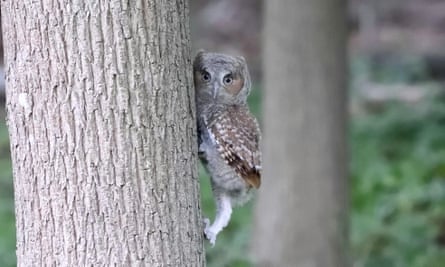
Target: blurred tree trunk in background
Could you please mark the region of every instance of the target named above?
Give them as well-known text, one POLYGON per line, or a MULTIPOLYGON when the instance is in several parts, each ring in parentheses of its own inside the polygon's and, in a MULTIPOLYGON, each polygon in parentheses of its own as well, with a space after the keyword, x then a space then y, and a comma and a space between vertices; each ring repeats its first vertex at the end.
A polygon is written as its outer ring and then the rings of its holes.
POLYGON ((17 257, 19 266, 203 266, 204 259, 196 163, 194 99, 191 72, 188 12, 187 1, 139 1, 130 5, 121 1, 48 1, 11 0, 2 2, 3 27, 6 52, 8 125, 10 134, 14 176, 17 234, 17 257))
POLYGON ((342 0, 282 1, 265 1, 264 62, 265 93, 264 100, 264 177, 255 212, 255 223, 253 235, 252 250, 258 266, 310 266, 325 267, 334 266, 343 267, 349 265, 347 252, 348 248, 347 230, 348 212, 348 203, 346 129, 347 106, 346 73, 346 2, 342 0))

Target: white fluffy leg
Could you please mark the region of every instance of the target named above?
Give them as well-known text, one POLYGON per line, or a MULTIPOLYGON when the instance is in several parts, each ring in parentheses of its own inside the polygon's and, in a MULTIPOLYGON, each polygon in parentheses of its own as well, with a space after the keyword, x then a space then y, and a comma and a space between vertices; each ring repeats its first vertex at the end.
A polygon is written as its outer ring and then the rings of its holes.
POLYGON ((212 225, 209 225, 210 223, 208 219, 204 219, 205 227, 204 233, 206 237, 213 246, 215 245, 217 235, 223 228, 227 226, 230 220, 232 209, 230 198, 224 195, 217 198, 217 213, 214 221, 212 225))

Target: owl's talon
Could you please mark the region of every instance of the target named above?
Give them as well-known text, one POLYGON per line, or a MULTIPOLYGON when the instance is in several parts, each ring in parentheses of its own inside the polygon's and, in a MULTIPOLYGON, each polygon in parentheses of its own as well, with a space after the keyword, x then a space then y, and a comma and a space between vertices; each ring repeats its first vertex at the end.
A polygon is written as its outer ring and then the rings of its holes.
POLYGON ((214 244, 215 246, 216 238, 217 234, 213 231, 211 229, 210 224, 210 220, 208 218, 204 218, 203 220, 204 226, 205 224, 204 234, 205 236, 209 241, 213 248, 214 244))
POLYGON ((213 248, 214 244, 215 246, 216 238, 217 234, 213 232, 213 231, 209 229, 211 228, 206 228, 204 232, 205 236, 209 241, 213 248))

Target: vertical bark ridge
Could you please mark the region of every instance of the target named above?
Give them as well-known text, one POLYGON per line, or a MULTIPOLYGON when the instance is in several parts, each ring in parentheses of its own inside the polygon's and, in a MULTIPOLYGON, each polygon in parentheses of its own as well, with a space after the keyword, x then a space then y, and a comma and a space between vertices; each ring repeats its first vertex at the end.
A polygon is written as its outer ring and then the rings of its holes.
POLYGON ((29 1, 10 1, 2 2, 2 10, 6 40, 8 118, 14 167, 17 226, 17 253, 19 266, 40 265, 74 266, 95 265, 200 266, 204 261, 201 231, 195 226, 200 225, 198 180, 196 167, 195 126, 191 72, 187 1, 118 1, 51 0, 29 1))

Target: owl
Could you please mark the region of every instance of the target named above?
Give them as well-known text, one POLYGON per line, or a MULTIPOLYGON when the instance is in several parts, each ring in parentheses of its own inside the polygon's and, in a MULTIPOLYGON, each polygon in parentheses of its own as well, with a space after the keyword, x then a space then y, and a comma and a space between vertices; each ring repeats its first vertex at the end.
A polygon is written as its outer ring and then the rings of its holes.
POLYGON ((213 246, 218 234, 229 223, 232 211, 232 207, 243 204, 249 200, 253 189, 258 189, 261 182, 261 175, 260 130, 255 117, 251 114, 247 105, 247 100, 251 87, 250 77, 244 58, 215 53, 200 51, 193 62, 194 79, 197 110, 197 120, 199 151, 199 157, 210 175, 212 190, 217 209, 215 219, 211 225, 209 219, 204 219, 205 228, 203 233, 213 246))

